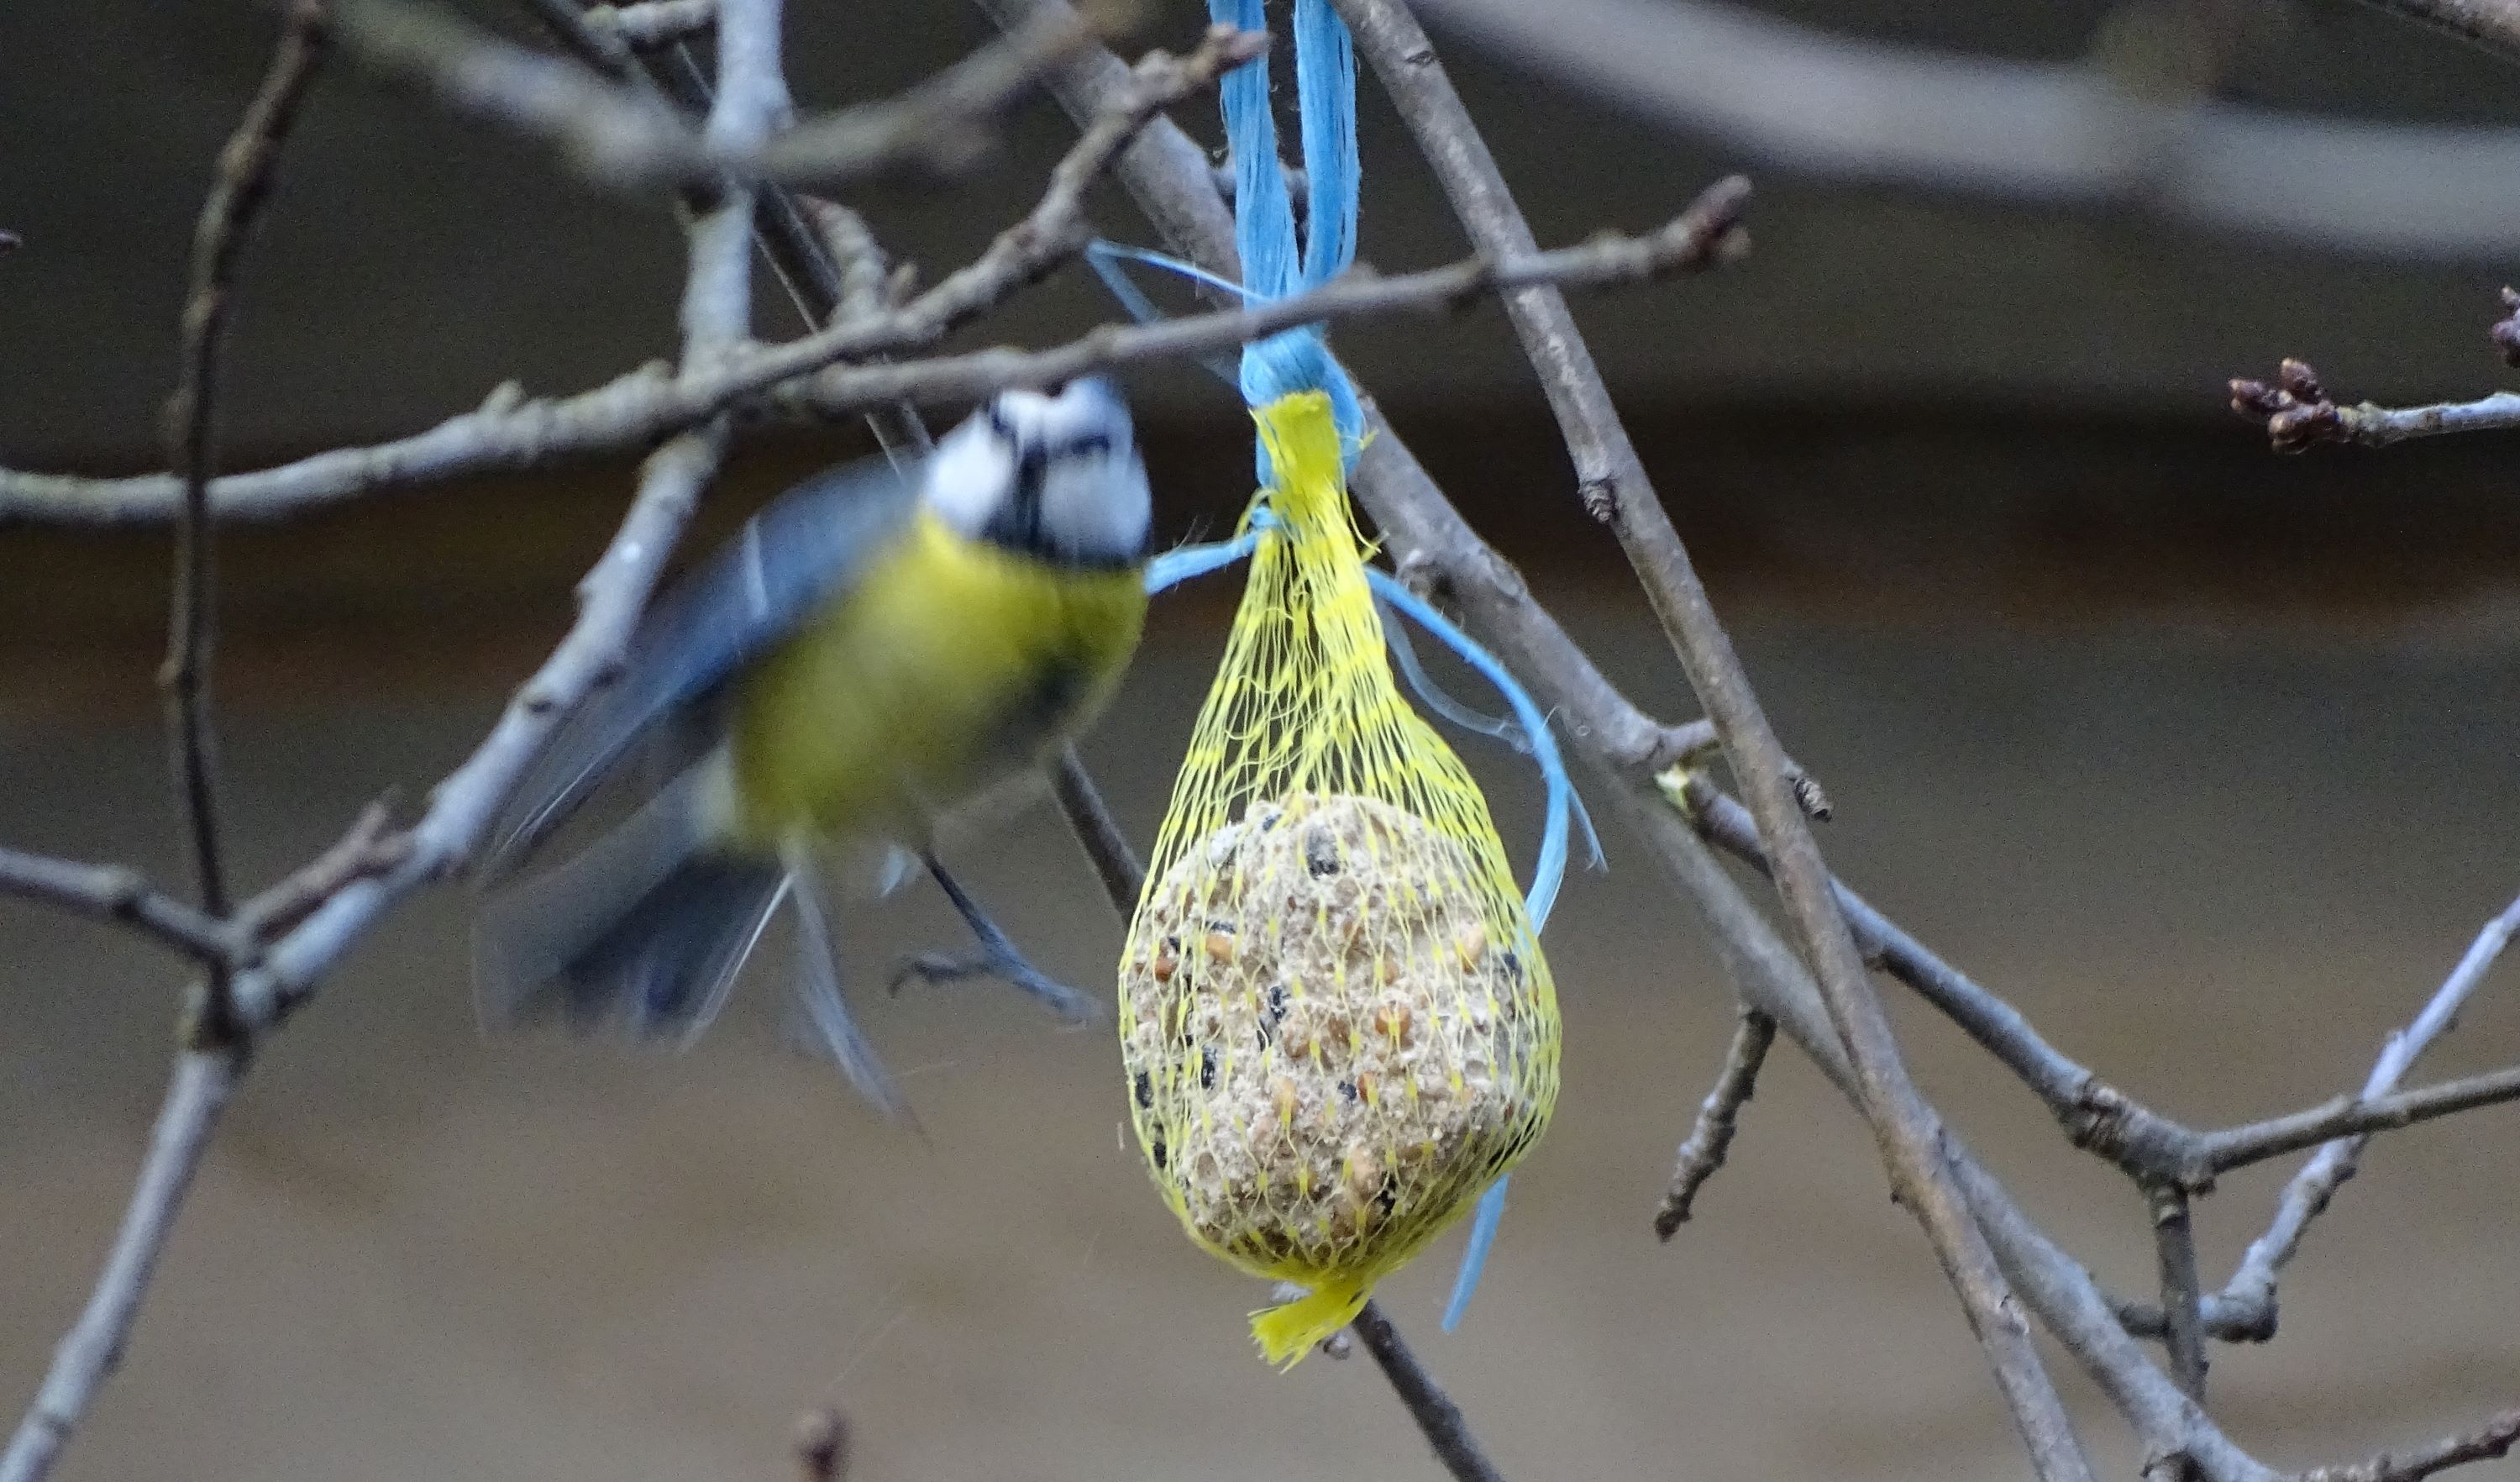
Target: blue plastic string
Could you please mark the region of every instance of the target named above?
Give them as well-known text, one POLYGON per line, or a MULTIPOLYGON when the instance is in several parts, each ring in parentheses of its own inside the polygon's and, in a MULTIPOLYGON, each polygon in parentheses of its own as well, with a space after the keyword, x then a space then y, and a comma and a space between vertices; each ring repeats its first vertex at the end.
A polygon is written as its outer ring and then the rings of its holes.
POLYGON ((1145 590, 1150 595, 1160 593, 1183 581, 1206 574, 1248 557, 1256 547, 1259 536, 1256 528, 1229 541, 1180 546, 1148 561, 1144 575, 1145 590))
POLYGON ((1477 1287, 1505 1211, 1510 1173, 1501 1176, 1481 1196, 1459 1271, 1441 1322, 1442 1328, 1447 1334, 1457 1329, 1477 1287))
MULTIPOLYGON (((1384 634, 1402 677, 1431 711, 1462 728, 1499 740, 1524 756, 1534 756, 1534 748, 1525 730, 1514 721, 1478 711, 1444 689, 1425 670, 1396 614, 1384 604, 1384 634)), ((1568 794, 1575 826, 1584 835, 1589 868, 1599 870, 1605 867, 1599 837, 1580 792, 1570 786, 1568 794)))
MULTIPOLYGON (((1562 880, 1567 854, 1569 813, 1581 806, 1544 715, 1529 696, 1502 665, 1441 614, 1387 572, 1370 566, 1368 576, 1377 596, 1438 638, 1493 684, 1507 699, 1544 778, 1549 799, 1542 847, 1526 901, 1535 933, 1544 928, 1562 880)), ((1456 1330, 1477 1287, 1505 1211, 1508 1175, 1500 1177, 1482 1195, 1441 1325, 1447 1333, 1456 1330)), ((1592 836, 1593 860, 1599 861, 1598 836, 1592 836)))
POLYGON ((1502 665, 1439 612, 1391 575, 1377 567, 1367 568, 1374 594, 1442 642, 1491 683, 1508 701, 1531 745, 1531 753, 1543 776, 1548 801, 1541 850, 1525 898, 1535 934, 1544 927, 1561 883, 1568 853, 1568 834, 1574 788, 1540 707, 1502 665))
MULTIPOLYGON (((1306 242, 1299 257, 1292 207, 1280 158, 1265 56, 1229 72, 1221 87, 1226 132, 1236 173, 1237 243, 1246 290, 1257 299, 1276 300, 1332 279, 1353 261, 1361 199, 1361 176, 1356 137, 1354 58, 1348 31, 1328 0, 1296 0, 1294 22, 1303 154, 1309 170, 1306 242)), ((1317 325, 1294 328, 1243 347, 1238 381, 1247 405, 1262 407, 1290 394, 1317 389, 1328 394, 1346 464, 1351 468, 1364 438, 1362 407, 1353 384, 1328 351, 1325 332, 1317 325)), ((1263 0, 1209 0, 1211 19, 1246 30, 1266 29, 1263 0)), ((1274 482, 1265 445, 1255 444, 1261 483, 1274 482)))
MULTIPOLYGON (((1144 262, 1247 299, 1241 288, 1182 259, 1098 238, 1088 244, 1084 254, 1088 264, 1114 298, 1140 324, 1156 323, 1167 316, 1120 266, 1121 261, 1144 262)), ((1235 362, 1222 354, 1200 357, 1199 364, 1228 386, 1239 389, 1235 362)))

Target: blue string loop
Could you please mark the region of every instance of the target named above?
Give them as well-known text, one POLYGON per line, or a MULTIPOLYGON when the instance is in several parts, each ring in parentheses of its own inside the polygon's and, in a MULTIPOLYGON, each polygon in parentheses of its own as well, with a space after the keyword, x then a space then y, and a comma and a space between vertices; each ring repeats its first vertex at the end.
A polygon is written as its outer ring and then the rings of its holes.
MULTIPOLYGON (((1306 235, 1299 256, 1293 211, 1281 163, 1265 55, 1229 72, 1220 87, 1226 131, 1236 176, 1237 244, 1245 289, 1257 300, 1281 299, 1334 279, 1353 262, 1361 208, 1361 168, 1356 129, 1354 54, 1349 32, 1328 0, 1294 0, 1298 102, 1308 193, 1306 235)), ((1328 350, 1325 331, 1319 325, 1294 328, 1243 347, 1238 382, 1247 405, 1258 407, 1298 392, 1318 390, 1328 394, 1346 467, 1352 468, 1363 441, 1364 413, 1353 383, 1328 350)), ((1212 21, 1246 30, 1266 30, 1264 0, 1208 0, 1212 21)), ((1265 446, 1256 455, 1262 486, 1274 482, 1265 446)))

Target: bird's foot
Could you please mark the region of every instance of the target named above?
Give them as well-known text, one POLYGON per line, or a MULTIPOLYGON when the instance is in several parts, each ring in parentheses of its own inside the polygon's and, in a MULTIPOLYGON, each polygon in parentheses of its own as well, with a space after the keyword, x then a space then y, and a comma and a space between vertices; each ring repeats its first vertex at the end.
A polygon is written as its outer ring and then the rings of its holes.
POLYGON ((1043 973, 1002 939, 966 953, 922 952, 906 959, 894 969, 889 989, 896 994, 913 978, 931 984, 956 982, 974 977, 995 977, 1045 1003, 1066 1023, 1083 1025, 1101 1016, 1100 1006, 1086 995, 1043 973))

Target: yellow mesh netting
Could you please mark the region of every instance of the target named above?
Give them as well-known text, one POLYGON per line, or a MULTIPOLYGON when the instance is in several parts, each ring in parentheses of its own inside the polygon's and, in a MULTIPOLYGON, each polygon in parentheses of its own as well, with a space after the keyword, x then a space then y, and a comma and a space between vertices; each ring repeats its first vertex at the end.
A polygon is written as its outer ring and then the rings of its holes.
POLYGON ((1133 1123, 1156 1183, 1195 1241, 1251 1274, 1302 1284, 1311 1295, 1253 1315, 1253 1330, 1270 1362, 1289 1365, 1353 1319, 1375 1280, 1415 1255, 1538 1140, 1557 1096, 1559 1024, 1552 981, 1483 796, 1452 750, 1402 697, 1393 680, 1344 486, 1339 443, 1327 395, 1307 391, 1255 411, 1277 482, 1223 659, 1195 724, 1120 965, 1121 1034, 1133 1123))

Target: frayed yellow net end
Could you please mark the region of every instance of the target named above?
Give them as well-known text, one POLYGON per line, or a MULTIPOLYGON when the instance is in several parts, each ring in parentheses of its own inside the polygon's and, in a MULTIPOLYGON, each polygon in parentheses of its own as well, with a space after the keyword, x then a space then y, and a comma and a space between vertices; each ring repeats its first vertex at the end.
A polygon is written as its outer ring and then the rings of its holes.
POLYGON ((1282 1370, 1289 1369, 1355 1320, 1371 1294, 1371 1284, 1358 1279, 1333 1280, 1304 1296, 1251 1313, 1251 1328, 1266 1361, 1282 1370))
POLYGON ((1276 400, 1256 413, 1274 472, 1269 514, 1222 661, 1194 728, 1120 966, 1121 1033, 1134 1125, 1158 1187, 1195 1241, 1251 1274, 1298 1283, 1313 1294, 1255 1315, 1253 1329, 1271 1363, 1289 1364, 1352 1320, 1375 1281, 1414 1256, 1533 1145, 1557 1094, 1559 1027, 1552 981, 1484 799, 1456 755, 1398 693, 1352 520, 1328 398, 1311 391, 1276 400))

